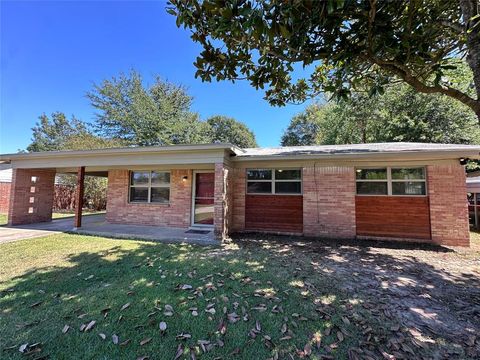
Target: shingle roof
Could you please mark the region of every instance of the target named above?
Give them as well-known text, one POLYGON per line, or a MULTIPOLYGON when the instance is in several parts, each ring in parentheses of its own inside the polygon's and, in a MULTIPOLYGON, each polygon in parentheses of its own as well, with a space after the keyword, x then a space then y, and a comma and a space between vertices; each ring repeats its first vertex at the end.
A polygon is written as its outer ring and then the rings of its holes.
POLYGON ((480 152, 480 145, 435 144, 433 143, 420 143, 399 142, 395 143, 380 143, 358 144, 336 145, 302 146, 273 147, 271 148, 246 148, 236 154, 239 157, 273 156, 306 155, 326 155, 349 154, 389 153, 416 152, 459 151, 475 151, 480 152))

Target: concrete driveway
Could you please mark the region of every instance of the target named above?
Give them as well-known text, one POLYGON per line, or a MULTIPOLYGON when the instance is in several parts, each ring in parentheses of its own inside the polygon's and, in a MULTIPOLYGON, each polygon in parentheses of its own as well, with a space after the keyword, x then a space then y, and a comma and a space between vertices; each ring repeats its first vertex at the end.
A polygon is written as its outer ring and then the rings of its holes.
POLYGON ((9 227, 0 227, 0 244, 25 239, 40 237, 53 234, 65 232, 74 232, 79 234, 118 238, 152 240, 157 241, 177 243, 185 242, 206 245, 217 245, 220 243, 214 239, 213 231, 209 230, 188 230, 181 228, 150 226, 115 224, 106 223, 104 214, 82 216, 82 228, 74 230, 74 218, 68 218, 56 219, 47 223, 39 223, 9 227))

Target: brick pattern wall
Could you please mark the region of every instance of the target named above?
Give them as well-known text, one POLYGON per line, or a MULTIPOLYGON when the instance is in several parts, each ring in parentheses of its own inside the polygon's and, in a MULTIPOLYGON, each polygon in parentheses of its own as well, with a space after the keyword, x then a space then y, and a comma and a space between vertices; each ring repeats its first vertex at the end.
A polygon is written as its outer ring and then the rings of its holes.
POLYGON ((170 204, 148 204, 128 203, 129 183, 129 170, 110 170, 108 177, 107 204, 106 220, 111 223, 163 226, 180 227, 189 227, 191 223, 192 171, 188 169, 179 169, 175 170, 171 170, 170 185, 170 204), (188 177, 186 181, 182 180, 184 176, 188 177))
POLYGON ((0 213, 8 213, 9 207, 10 197, 11 187, 11 183, 9 182, 0 182, 0 213))
POLYGON ((318 167, 305 167, 303 170, 303 231, 305 236, 313 236, 335 238, 354 238, 356 235, 355 218, 355 173, 353 167, 344 167, 336 166, 318 167))
POLYGON ((13 173, 11 189, 8 221, 9 225, 16 225, 52 221, 52 214, 54 187, 55 170, 18 169, 14 169, 13 173), (32 177, 36 177, 36 182, 32 181, 32 177))
POLYGON ((232 209, 232 219, 231 230, 232 232, 245 230, 245 213, 246 191, 246 169, 234 168, 233 170, 232 181, 233 195, 232 202, 233 200, 232 209))
POLYGON ((450 165, 435 165, 427 166, 427 170, 428 190, 430 202, 430 214, 432 241, 439 244, 450 246, 469 246, 469 235, 468 208, 466 196, 466 183, 464 167, 459 164, 452 164, 450 165))
POLYGON ((220 240, 224 240, 228 237, 232 220, 232 216, 233 194, 234 190, 233 185, 233 173, 231 167, 221 163, 217 163, 215 166, 215 189, 214 212, 214 229, 216 238, 220 240))

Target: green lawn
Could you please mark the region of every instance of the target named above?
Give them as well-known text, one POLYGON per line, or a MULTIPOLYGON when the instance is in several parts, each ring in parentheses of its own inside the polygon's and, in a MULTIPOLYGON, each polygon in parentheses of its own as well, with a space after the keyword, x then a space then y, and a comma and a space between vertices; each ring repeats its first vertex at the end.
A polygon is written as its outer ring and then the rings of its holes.
POLYGON ((237 353, 237 358, 252 359, 265 359, 278 353, 284 358, 289 352, 295 356, 308 344, 314 346, 320 337, 322 345, 339 343, 330 350, 340 358, 346 357, 347 350, 355 343, 361 330, 345 322, 347 299, 340 300, 338 290, 331 287, 335 284, 321 283, 321 293, 313 294, 304 284, 296 269, 279 260, 270 260, 267 251, 253 251, 238 248, 229 250, 182 245, 171 245, 64 234, 0 245, 0 256, 3 264, 0 268, 0 342, 4 348, 14 347, 2 353, 2 358, 26 358, 18 351, 19 345, 41 343, 39 355, 48 355, 55 359, 81 358, 131 359, 149 355, 150 359, 173 359, 180 345, 186 358, 192 350, 203 359, 228 358, 237 353), (80 332, 80 326, 96 320, 94 328, 87 332, 80 332), (208 352, 202 354, 200 340, 210 341, 208 352), (168 326, 164 334, 158 328, 163 320, 168 326), (173 315, 165 314, 166 305, 172 305, 173 315), (118 335, 119 345, 112 342, 112 335, 118 335), (327 315, 315 310, 326 306, 327 315), (70 330, 63 335, 62 330, 67 324, 70 330), (198 316, 192 316, 193 307, 197 310, 198 316), (147 344, 141 346, 141 340, 150 340, 147 344), (107 340, 102 340, 99 334, 105 334, 107 340), (182 340, 181 333, 189 334, 182 340))
MULTIPOLYGON (((34 359, 46 356, 51 359, 137 359, 147 356, 151 359, 174 359, 177 353, 180 359, 190 359, 192 351, 198 359, 268 359, 278 355, 279 359, 303 358, 318 359, 375 359, 392 354, 409 359, 447 355, 453 359, 476 358, 475 349, 465 347, 464 334, 450 337, 449 330, 461 309, 446 309, 453 318, 435 324, 434 332, 417 325, 422 336, 414 339, 404 311, 391 312, 408 300, 413 308, 424 306, 418 294, 429 294, 434 307, 447 306, 460 296, 454 291, 462 291, 465 301, 475 300, 465 292, 467 281, 477 281, 471 277, 463 279, 460 274, 454 280, 462 281, 459 287, 431 265, 440 260, 442 269, 455 265, 451 271, 471 271, 460 262, 476 267, 471 260, 478 255, 421 250, 357 247, 318 242, 314 245, 298 243, 294 248, 286 243, 243 241, 217 248, 61 234, 0 245, 0 358, 5 359, 34 359), (405 294, 409 281, 400 287, 397 283, 404 278, 416 279, 411 294, 405 294), (25 349, 33 354, 28 357, 18 351, 22 344, 39 344, 25 349), (95 326, 87 331, 81 329, 93 321, 95 326), (166 323, 166 331, 160 331, 161 321, 166 323), (118 344, 111 340, 118 335, 118 344), (441 335, 443 323, 447 330, 441 335)), ((468 328, 459 322, 460 328, 468 328)))

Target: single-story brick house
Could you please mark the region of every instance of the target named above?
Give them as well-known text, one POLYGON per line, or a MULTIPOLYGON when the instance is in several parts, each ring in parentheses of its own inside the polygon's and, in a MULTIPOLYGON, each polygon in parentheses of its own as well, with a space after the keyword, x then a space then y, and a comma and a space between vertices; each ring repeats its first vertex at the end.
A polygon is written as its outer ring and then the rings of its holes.
MULTIPOLYGON (((14 168, 8 221, 12 225, 51 220, 55 173, 78 173, 79 194, 83 191, 83 178, 85 174, 108 176, 108 193, 106 220, 112 223, 151 225, 155 226, 212 229, 219 238, 225 238, 232 232, 258 231, 319 237, 360 239, 367 238, 427 242, 456 246, 469 246, 468 212, 464 163, 466 158, 479 159, 480 146, 409 143, 379 143, 368 144, 241 149, 229 144, 180 145, 155 147, 136 147, 78 151, 65 151, 0 155, 0 162, 9 163, 14 168)), ((76 226, 81 226, 81 209, 77 209, 76 226)))

